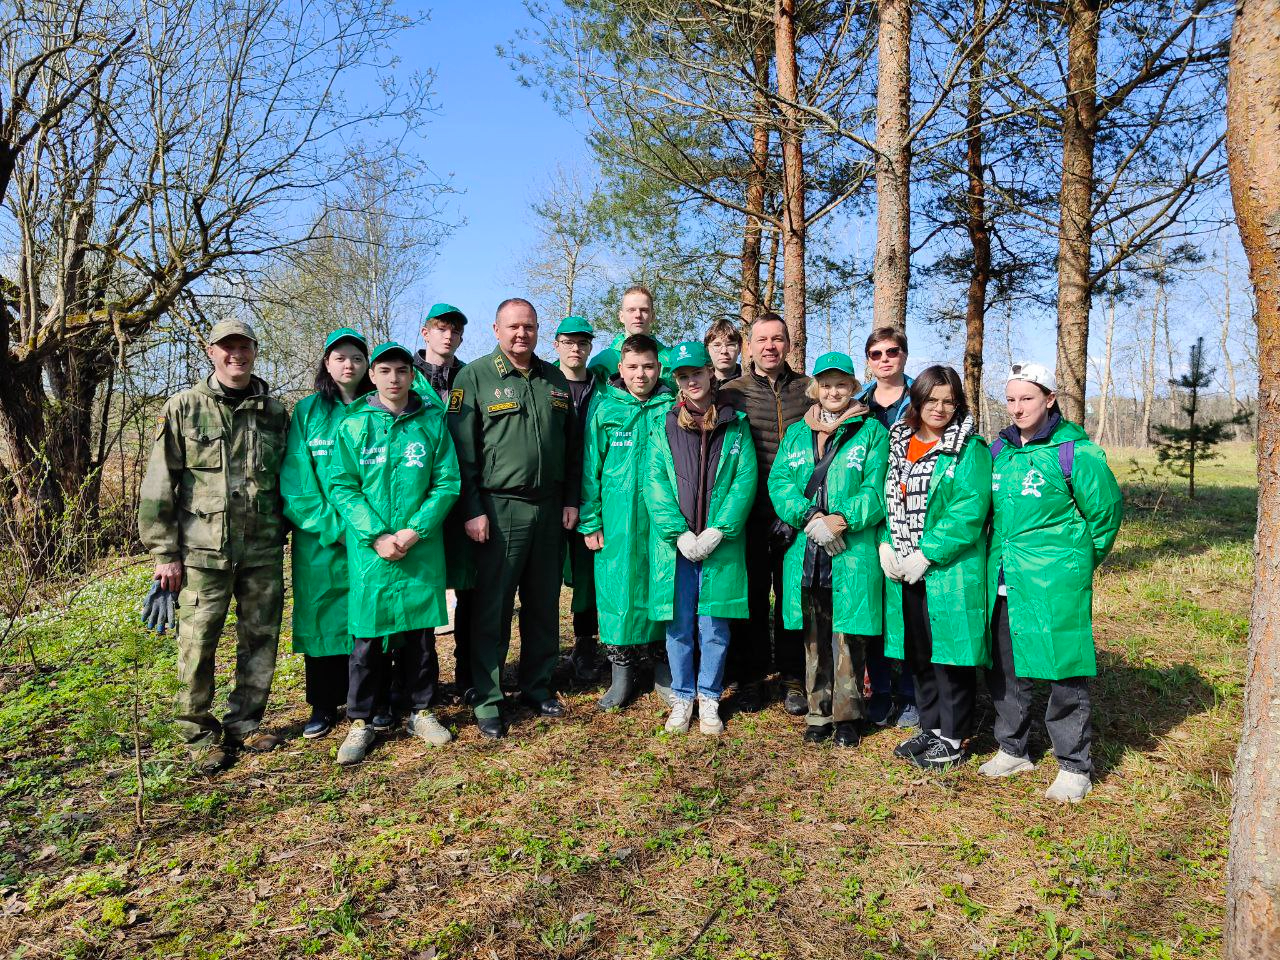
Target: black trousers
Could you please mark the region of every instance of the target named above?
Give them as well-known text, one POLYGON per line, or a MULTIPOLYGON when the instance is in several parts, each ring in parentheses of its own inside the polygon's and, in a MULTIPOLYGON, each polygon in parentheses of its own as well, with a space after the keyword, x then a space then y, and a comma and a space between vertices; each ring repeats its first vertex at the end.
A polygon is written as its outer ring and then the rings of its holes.
POLYGON ((345 654, 321 656, 304 655, 306 701, 310 706, 324 710, 335 711, 347 701, 349 674, 349 657, 345 654))
POLYGON ((397 648, 389 652, 383 649, 383 637, 355 638, 353 651, 350 658, 348 702, 348 719, 368 719, 377 713, 391 708, 397 687, 404 699, 404 708, 414 711, 428 709, 435 694, 438 682, 439 666, 436 653, 434 631, 429 628, 395 634, 392 645, 397 648))
MULTIPOLYGON (((987 683, 996 712, 994 734, 1001 750, 1013 756, 1026 757, 1030 731, 1030 710, 1035 681, 1016 676, 1006 596, 998 596, 993 613, 993 667, 987 673, 987 683)), ((1048 681, 1050 689, 1045 721, 1052 747, 1062 770, 1091 775, 1091 705, 1087 677, 1077 677, 1048 681)))
POLYGON ((474 596, 474 590, 455 590, 456 602, 454 617, 454 682, 456 693, 461 695, 474 686, 471 658, 471 637, 474 596))
POLYGON ((589 609, 581 611, 575 611, 572 616, 573 620, 573 632, 575 639, 584 640, 590 640, 597 637, 599 633, 599 623, 598 612, 594 604, 589 609))
POLYGON ((971 735, 977 679, 975 667, 934 663, 925 584, 922 580, 915 584, 902 583, 904 626, 904 650, 906 663, 913 675, 917 707, 920 713, 921 729, 927 731, 940 731, 942 737, 960 742, 971 735))
POLYGON ((806 672, 802 631, 785 629, 783 625, 783 559, 786 551, 772 548, 769 533, 773 518, 771 513, 762 518, 754 516, 747 521, 745 532, 745 552, 747 579, 748 619, 732 619, 729 649, 726 662, 726 680, 750 684, 762 680, 775 668, 784 680, 802 684, 806 672))

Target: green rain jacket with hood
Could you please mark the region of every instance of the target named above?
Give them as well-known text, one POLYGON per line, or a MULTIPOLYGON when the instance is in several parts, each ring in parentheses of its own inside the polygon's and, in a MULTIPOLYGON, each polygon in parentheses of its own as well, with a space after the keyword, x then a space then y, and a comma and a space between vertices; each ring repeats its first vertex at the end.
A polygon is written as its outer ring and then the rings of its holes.
MULTIPOLYGON (((879 635, 883 628, 884 580, 878 557, 879 528, 885 519, 884 488, 888 454, 888 432, 870 413, 854 415, 840 424, 826 441, 841 446, 826 476, 827 513, 841 514, 849 525, 843 536, 847 550, 831 558, 833 630, 863 636, 879 635)), ((814 469, 817 443, 816 434, 805 418, 787 428, 769 474, 768 493, 778 517, 797 530, 797 537, 783 558, 784 626, 788 629, 802 629, 801 595, 807 536, 803 530, 819 507, 804 493, 814 469)))
POLYGON ((1112 548, 1123 518, 1122 495, 1101 448, 1089 440, 1083 428, 1061 418, 1055 409, 1042 432, 1024 445, 1016 426, 1001 432, 1004 444, 992 466, 993 527, 987 567, 988 605, 994 609, 1002 570, 1007 591, 1008 611, 1015 670, 1020 678, 1056 680, 1097 675, 1092 626, 1093 572, 1112 548), (1058 458, 1059 445, 1074 442, 1074 460, 1070 487, 1058 458))
POLYGON ((348 625, 348 600, 349 584, 347 548, 342 539, 346 524, 329 497, 337 433, 349 405, 316 392, 298 403, 291 419, 280 482, 284 513, 292 528, 292 578, 293 584, 292 651, 312 656, 348 655, 352 648, 348 625))
MULTIPOLYGON (((924 581, 932 642, 932 662, 957 666, 987 666, 991 665, 986 576, 987 529, 991 500, 991 455, 986 443, 975 432, 973 420, 967 417, 961 422, 951 424, 926 457, 936 458, 928 488, 923 531, 916 546, 930 562, 924 581)), ((885 578, 886 609, 885 652, 888 657, 904 659, 904 621, 901 583, 885 578)), ((904 422, 897 422, 890 430, 890 451, 905 449, 913 430, 904 422)), ((901 493, 893 488, 892 469, 886 481, 885 497, 888 504, 901 493)), ((893 543, 886 526, 882 529, 884 542, 893 543)))
MULTIPOLYGON (((701 529, 716 528, 724 537, 714 551, 702 562, 697 615, 739 619, 748 617, 744 530, 757 491, 757 470, 755 448, 746 414, 718 406, 719 420, 707 441, 721 443, 701 529)), ((692 528, 681 507, 675 460, 667 434, 668 418, 675 413, 659 413, 654 419, 646 495, 650 518, 649 555, 649 616, 662 624, 673 619, 678 537, 692 528)))
POLYGON ((582 496, 578 530, 585 536, 602 531, 605 545, 595 554, 594 569, 601 642, 620 646, 656 642, 663 637, 663 626, 648 619, 648 557, 649 517, 644 495, 650 445, 656 440, 652 433, 660 428, 660 416, 674 399, 666 385, 659 383, 655 392, 643 401, 614 383, 596 388, 602 392, 590 413, 585 432, 582 496))
POLYGON ((350 567, 349 628, 353 637, 367 638, 444 625, 448 619, 445 601, 445 564, 442 524, 460 492, 460 472, 442 408, 411 393, 411 406, 397 417, 375 403, 376 394, 355 401, 338 429, 335 464, 330 481, 331 499, 348 524, 346 542, 350 567), (387 561, 377 554, 373 545, 380 536, 409 528, 422 538, 398 561, 387 561))

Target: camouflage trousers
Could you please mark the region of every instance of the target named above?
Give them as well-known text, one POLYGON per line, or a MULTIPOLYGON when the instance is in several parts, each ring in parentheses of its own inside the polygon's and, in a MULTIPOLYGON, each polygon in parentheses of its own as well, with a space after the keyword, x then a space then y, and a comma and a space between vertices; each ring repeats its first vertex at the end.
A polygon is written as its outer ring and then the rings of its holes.
POLYGON ((832 592, 830 588, 803 588, 801 595, 805 660, 805 685, 808 702, 807 725, 822 726, 835 722, 851 721, 865 717, 863 682, 867 637, 833 631, 832 592))
POLYGON ((235 566, 227 570, 185 567, 185 582, 179 595, 178 654, 179 689, 176 705, 176 725, 183 739, 195 748, 215 743, 222 732, 232 739, 243 740, 259 727, 267 703, 275 669, 283 600, 282 564, 235 566), (214 694, 215 655, 233 597, 236 605, 235 684, 228 698, 227 711, 220 724, 211 711, 214 694))

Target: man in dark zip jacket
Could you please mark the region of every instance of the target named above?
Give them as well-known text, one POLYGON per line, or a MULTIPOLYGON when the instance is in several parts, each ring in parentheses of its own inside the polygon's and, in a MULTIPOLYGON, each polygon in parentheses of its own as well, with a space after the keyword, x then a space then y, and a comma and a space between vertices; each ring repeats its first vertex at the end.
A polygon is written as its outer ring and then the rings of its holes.
POLYGON ((773 668, 779 672, 785 687, 787 712, 800 716, 808 711, 803 682, 804 661, 801 632, 784 628, 782 618, 782 564, 787 545, 773 541, 770 533, 777 518, 767 492, 767 480, 782 437, 788 427, 802 419, 811 402, 805 394, 810 378, 792 370, 785 360, 791 344, 785 322, 774 312, 761 312, 752 324, 749 339, 752 357, 742 376, 723 384, 719 394, 724 405, 747 416, 755 446, 759 479, 756 497, 746 529, 746 554, 749 618, 733 621, 727 672, 738 685, 737 708, 752 711, 764 706, 763 680, 773 668), (771 614, 770 594, 775 598, 771 614))

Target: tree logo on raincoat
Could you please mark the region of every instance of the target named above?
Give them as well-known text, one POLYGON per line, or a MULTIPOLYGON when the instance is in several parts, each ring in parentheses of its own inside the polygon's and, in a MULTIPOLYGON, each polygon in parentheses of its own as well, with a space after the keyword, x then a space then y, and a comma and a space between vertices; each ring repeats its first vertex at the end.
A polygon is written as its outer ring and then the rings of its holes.
POLYGON ((424 444, 420 442, 414 442, 407 445, 404 452, 404 466, 409 467, 423 468, 425 465, 426 449, 424 444))
POLYGON ((1045 482, 1044 476, 1037 470, 1033 468, 1024 476, 1021 495, 1026 496, 1043 497, 1039 489, 1045 482))

